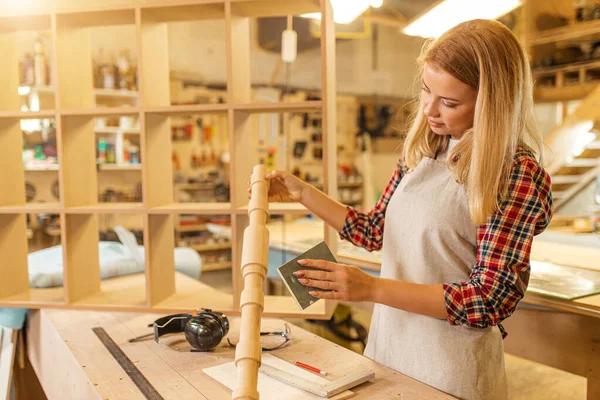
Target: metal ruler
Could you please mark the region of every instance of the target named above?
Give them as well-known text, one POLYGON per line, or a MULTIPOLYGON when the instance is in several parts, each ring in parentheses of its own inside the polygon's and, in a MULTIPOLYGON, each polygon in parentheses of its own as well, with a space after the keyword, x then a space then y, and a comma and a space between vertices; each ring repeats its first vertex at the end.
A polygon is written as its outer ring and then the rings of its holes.
POLYGON ((147 400, 165 400, 158 392, 149 382, 139 370, 112 339, 102 327, 91 328, 97 336, 118 363, 140 390, 147 400))
POLYGON ((314 382, 304 380, 288 372, 263 363, 260 368, 259 372, 292 386, 321 397, 330 398, 346 390, 373 379, 375 375, 372 371, 364 370, 358 371, 344 376, 336 380, 326 384, 321 384, 314 382))

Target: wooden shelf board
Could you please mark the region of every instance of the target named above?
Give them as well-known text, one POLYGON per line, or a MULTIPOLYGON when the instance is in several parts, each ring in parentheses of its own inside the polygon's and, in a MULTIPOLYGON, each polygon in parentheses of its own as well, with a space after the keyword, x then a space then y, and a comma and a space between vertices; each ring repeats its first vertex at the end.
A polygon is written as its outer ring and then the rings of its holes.
POLYGON ((565 87, 534 87, 533 93, 536 103, 542 103, 575 100, 580 100, 588 95, 597 88, 600 81, 596 81, 592 82, 587 82, 582 84, 563 86, 565 87))
POLYGON ((48 304, 55 305, 64 305, 64 287, 55 287, 53 288, 31 288, 27 291, 16 295, 0 299, 0 307, 11 307, 34 308, 39 308, 43 306, 47 306, 48 304))
MULTIPOLYGON (((274 202, 269 204, 269 214, 283 215, 286 214, 294 214, 305 215, 311 213, 307 208, 300 203, 280 203, 274 202)), ((236 208, 236 214, 248 214, 248 206, 244 206, 236 208)))
POLYGON ((5 206, 0 206, 0 214, 10 214, 33 213, 60 213, 62 209, 59 203, 57 202, 55 203, 27 203, 23 205, 5 206))
POLYGON ((146 20, 170 22, 192 21, 212 19, 224 20, 225 16, 224 6, 224 2, 220 0, 203 0, 199 1, 180 1, 176 4, 168 6, 162 5, 157 5, 147 6, 143 8, 143 19, 146 20))
POLYGON ((50 119, 56 117, 56 111, 52 110, 44 110, 40 111, 0 111, 0 118, 15 119, 50 119))
POLYGON ((580 38, 586 36, 597 34, 600 32, 600 20, 594 20, 585 22, 569 24, 569 25, 557 28, 547 30, 537 33, 533 33, 529 36, 532 37, 527 41, 527 45, 533 46, 543 44, 566 40, 570 40, 580 38))
POLYGON ((204 114, 208 113, 215 114, 226 113, 228 109, 228 104, 199 104, 197 105, 177 105, 157 107, 146 107, 142 110, 146 113, 155 114, 165 114, 171 116, 177 116, 193 114, 204 114))
POLYGON ((181 214, 186 213, 208 215, 212 215, 229 214, 231 211, 231 203, 171 203, 171 204, 149 208, 148 212, 151 214, 181 214))
POLYGON ((176 232, 182 233, 193 232, 197 232, 206 231, 207 229, 207 225, 205 224, 195 224, 197 225, 179 226, 175 228, 176 232))
POLYGON ((230 311, 233 307, 233 299, 232 295, 224 293, 212 287, 181 273, 176 273, 175 280, 176 286, 176 290, 175 294, 153 306, 153 310, 157 312, 170 311, 190 311, 202 307, 220 311, 230 311))
POLYGON ((92 117, 113 116, 121 116, 138 115, 141 110, 137 107, 108 107, 104 108, 98 107, 100 108, 77 110, 62 110, 61 115, 66 117, 73 116, 88 116, 92 117))
POLYGON ((531 71, 534 76, 542 76, 559 72, 573 72, 578 71, 582 69, 600 68, 600 60, 591 60, 587 61, 572 63, 563 65, 548 67, 536 68, 531 71))
POLYGON ((84 27, 104 26, 125 25, 135 25, 135 9, 132 7, 124 6, 117 8, 110 9, 104 8, 104 9, 80 11, 75 10, 71 12, 59 14, 59 25, 64 24, 69 26, 84 27))
POLYGON ((229 270, 232 268, 232 264, 231 260, 226 262, 208 263, 202 265, 202 273, 206 272, 224 270, 229 270))
POLYGON ((139 135, 141 130, 137 129, 122 129, 119 127, 105 127, 103 128, 96 128, 94 129, 96 134, 120 134, 118 133, 133 135, 139 135))
POLYGON ((141 164, 99 164, 98 166, 100 171, 141 171, 141 164))
POLYGON ((59 170, 59 166, 58 164, 54 164, 52 165, 43 165, 32 167, 27 167, 25 168, 25 172, 42 172, 57 171, 59 170))
POLYGON ((265 299, 263 317, 277 316, 280 318, 298 318, 323 319, 326 315, 326 305, 325 301, 321 300, 304 310, 302 311, 291 296, 265 296, 265 299))
POLYGON ((146 291, 145 274, 134 274, 115 278, 105 279, 101 281, 101 291, 93 294, 79 301, 71 303, 77 305, 87 305, 94 306, 98 305, 124 307, 138 307, 143 309, 147 307, 146 296, 145 289, 146 291))
POLYGON ((201 252, 205 252, 223 250, 227 250, 231 249, 232 246, 230 242, 226 243, 218 244, 203 244, 189 245, 189 247, 197 251, 201 252))
POLYGON ((0 32, 29 31, 49 31, 51 28, 51 22, 50 15, 31 15, 29 16, 6 16, 0 17, 0 32))
POLYGON ((322 110, 322 101, 306 101, 304 102, 288 102, 266 103, 234 104, 232 107, 234 111, 242 112, 257 113, 284 112, 317 112, 322 110))
POLYGON ((363 183, 361 180, 360 182, 356 182, 352 183, 350 182, 338 183, 337 186, 339 188, 362 188, 363 184, 363 183))
POLYGON ((183 184, 176 184, 176 188, 177 188, 181 190, 213 190, 216 186, 216 184, 212 183, 185 183, 183 184))
POLYGON ((255 17, 284 16, 282 15, 299 15, 309 13, 321 12, 319 0, 278 0, 276 3, 269 0, 232 0, 232 13, 234 16, 255 17))
POLYGON ((68 214, 92 214, 96 213, 103 214, 142 214, 146 212, 146 209, 142 203, 125 203, 111 202, 109 203, 100 203, 92 205, 84 206, 67 207, 64 211, 68 214))
POLYGON ((129 99, 138 99, 139 95, 137 91, 126 90, 122 89, 102 89, 98 88, 93 90, 94 94, 98 97, 126 98, 129 99))

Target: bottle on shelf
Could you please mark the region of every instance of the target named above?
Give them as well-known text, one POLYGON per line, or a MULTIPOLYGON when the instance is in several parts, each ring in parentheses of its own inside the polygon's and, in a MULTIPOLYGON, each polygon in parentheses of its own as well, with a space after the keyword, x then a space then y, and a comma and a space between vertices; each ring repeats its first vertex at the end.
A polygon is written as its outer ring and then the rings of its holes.
POLYGON ((100 139, 98 142, 97 161, 97 163, 102 164, 106 163, 107 159, 107 143, 104 139, 100 139))

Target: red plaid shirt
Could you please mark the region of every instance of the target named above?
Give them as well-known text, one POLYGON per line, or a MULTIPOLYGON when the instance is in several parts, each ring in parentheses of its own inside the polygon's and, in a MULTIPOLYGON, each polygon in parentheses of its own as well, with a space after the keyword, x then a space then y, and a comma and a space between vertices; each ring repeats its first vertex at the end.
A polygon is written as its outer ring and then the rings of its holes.
MULTIPOLYGON (((529 280, 530 266, 530 253, 533 237, 543 231, 548 225, 553 214, 550 177, 535 159, 531 150, 525 147, 519 147, 515 156, 511 172, 508 190, 508 198, 501 203, 501 207, 482 225, 477 228, 477 246, 476 263, 467 282, 443 283, 449 324, 481 328, 498 325, 505 338, 506 334, 500 322, 511 315, 524 294, 529 280)), ((366 213, 350 207, 340 237, 370 251, 381 249, 384 230, 384 219, 387 205, 403 176, 410 171, 400 160, 380 199, 372 210, 366 213)))

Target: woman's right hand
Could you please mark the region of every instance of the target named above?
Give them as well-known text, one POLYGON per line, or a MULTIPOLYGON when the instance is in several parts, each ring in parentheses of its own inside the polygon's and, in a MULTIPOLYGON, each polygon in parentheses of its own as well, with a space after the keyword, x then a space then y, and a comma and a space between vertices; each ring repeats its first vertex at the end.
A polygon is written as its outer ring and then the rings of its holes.
MULTIPOLYGON (((275 170, 275 171, 269 173, 264 177, 270 181, 268 196, 268 202, 301 202, 303 193, 307 189, 311 186, 294 175, 286 171, 275 170)), ((251 186, 248 189, 248 199, 251 195, 251 186)))

